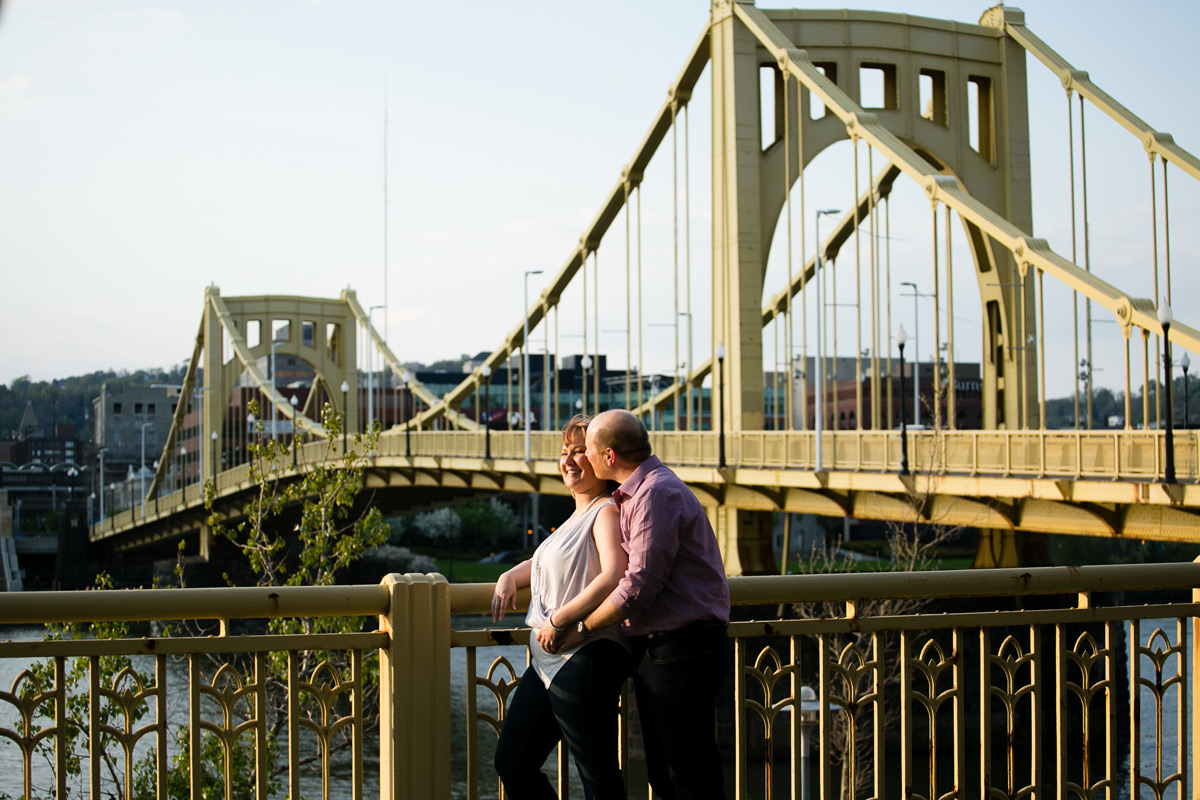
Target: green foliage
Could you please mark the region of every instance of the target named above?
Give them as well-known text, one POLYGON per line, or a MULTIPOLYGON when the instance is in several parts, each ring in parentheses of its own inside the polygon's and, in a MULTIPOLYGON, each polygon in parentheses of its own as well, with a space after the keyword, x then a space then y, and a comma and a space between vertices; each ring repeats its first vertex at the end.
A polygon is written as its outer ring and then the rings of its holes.
MULTIPOLYGON (((200 761, 201 769, 199 779, 202 800, 218 800, 226 797, 225 786, 226 749, 215 736, 203 736, 200 761)), ((247 734, 239 737, 228 753, 231 784, 231 798, 251 798, 255 796, 255 757, 254 746, 247 734)), ((166 784, 168 800, 189 800, 191 796, 190 742, 185 729, 181 727, 174 734, 176 749, 170 760, 166 784)), ((138 762, 132 784, 134 800, 155 800, 157 789, 157 769, 156 754, 152 748, 148 757, 138 762)), ((275 763, 279 754, 277 740, 269 739, 267 749, 267 763, 275 763)), ((269 794, 274 795, 280 790, 281 778, 274 773, 267 780, 269 794)))
POLYGON ((517 540, 520 528, 520 523, 517 515, 510 506, 497 498, 491 498, 470 502, 457 508, 457 512, 462 522, 462 539, 473 546, 492 546, 503 543, 511 543, 517 540))

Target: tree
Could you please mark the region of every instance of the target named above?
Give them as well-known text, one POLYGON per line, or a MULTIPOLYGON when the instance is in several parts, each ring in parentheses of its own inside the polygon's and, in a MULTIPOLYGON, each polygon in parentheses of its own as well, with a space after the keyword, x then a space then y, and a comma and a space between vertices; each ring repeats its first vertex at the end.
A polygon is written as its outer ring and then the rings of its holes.
POLYGON ((451 507, 443 507, 432 511, 425 512, 417 516, 414 522, 416 529, 427 539, 436 544, 443 545, 456 541, 461 537, 462 521, 456 512, 451 507))

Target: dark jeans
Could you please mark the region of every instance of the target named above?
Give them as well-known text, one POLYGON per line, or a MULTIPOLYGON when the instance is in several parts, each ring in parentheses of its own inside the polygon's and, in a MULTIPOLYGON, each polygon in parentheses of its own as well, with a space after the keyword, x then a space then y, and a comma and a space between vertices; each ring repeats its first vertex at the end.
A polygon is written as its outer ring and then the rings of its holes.
POLYGON ((617 702, 620 690, 633 668, 629 652, 615 641, 602 639, 587 644, 572 656, 555 677, 548 690, 532 667, 526 670, 510 700, 495 753, 494 764, 508 796, 514 800, 556 800, 557 794, 541 768, 560 738, 564 740, 573 754, 587 800, 622 800, 626 797, 623 778, 618 765, 617 702))
POLYGON ((635 687, 651 786, 662 800, 724 798, 724 775, 715 735, 715 708, 717 696, 732 665, 732 645, 723 624, 701 624, 678 630, 637 639, 644 651, 635 671, 635 687))

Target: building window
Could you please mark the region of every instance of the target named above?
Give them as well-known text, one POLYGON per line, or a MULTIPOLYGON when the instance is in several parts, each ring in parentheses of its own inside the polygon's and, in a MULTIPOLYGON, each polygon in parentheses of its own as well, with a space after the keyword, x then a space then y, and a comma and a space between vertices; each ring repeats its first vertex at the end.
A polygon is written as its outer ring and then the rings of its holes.
POLYGON ((148 406, 148 413, 153 416, 156 412, 156 404, 151 402, 148 406))
POLYGON ((113 414, 121 414, 122 408, 120 403, 113 403, 113 414))
POLYGON ((135 403, 135 414, 143 414, 143 403, 135 403))

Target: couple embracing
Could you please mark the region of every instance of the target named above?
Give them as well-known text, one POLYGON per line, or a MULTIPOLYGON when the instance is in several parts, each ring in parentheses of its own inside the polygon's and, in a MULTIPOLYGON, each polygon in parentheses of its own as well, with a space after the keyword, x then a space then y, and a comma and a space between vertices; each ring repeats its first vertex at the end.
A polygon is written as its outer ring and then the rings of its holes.
POLYGON ((517 800, 557 797, 541 766, 560 739, 568 743, 588 800, 627 797, 617 758, 617 700, 624 680, 633 675, 651 787, 660 798, 723 798, 723 774, 714 734, 715 700, 731 662, 728 586, 714 533, 702 506, 681 480, 652 455, 648 435, 640 420, 628 411, 610 410, 591 418, 576 416, 564 427, 560 471, 577 509, 527 560, 506 572, 497 582, 492 604, 494 621, 515 607, 516 590, 529 585, 532 595, 526 621, 536 633, 530 644, 532 663, 510 698, 494 762, 508 796, 517 800))

